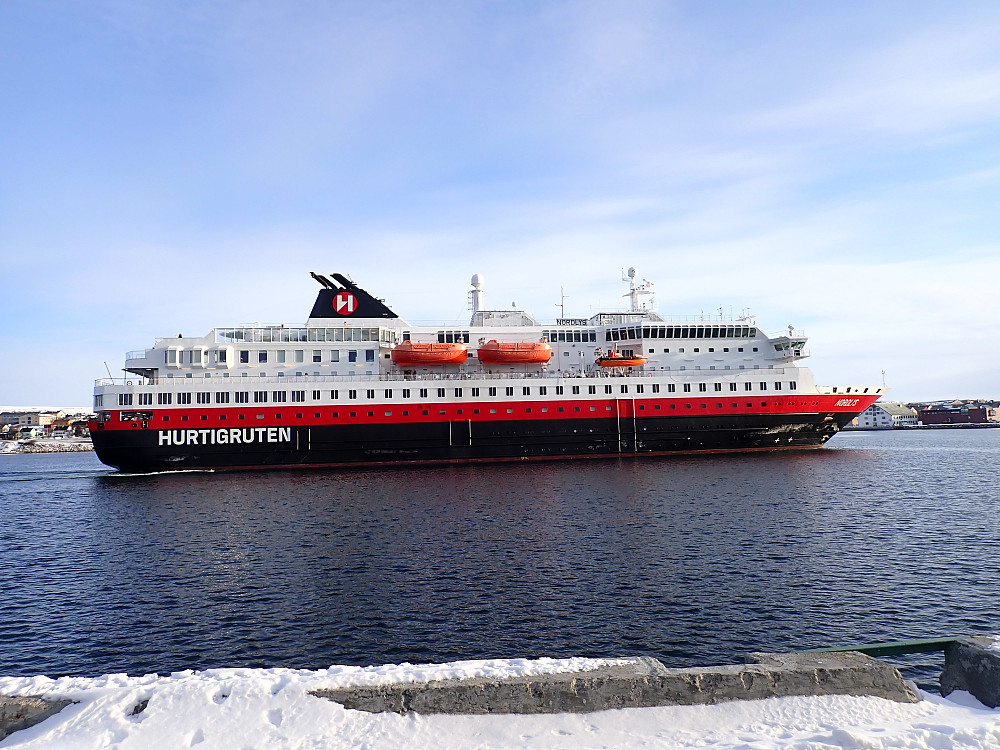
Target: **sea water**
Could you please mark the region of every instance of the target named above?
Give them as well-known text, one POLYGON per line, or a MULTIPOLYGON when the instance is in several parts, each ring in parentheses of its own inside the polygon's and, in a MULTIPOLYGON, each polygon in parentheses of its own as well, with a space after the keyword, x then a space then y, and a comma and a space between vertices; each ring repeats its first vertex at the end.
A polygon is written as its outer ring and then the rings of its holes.
MULTIPOLYGON (((101 465, 93 454, 0 455, 0 674, 132 674, 227 666, 319 667, 500 657, 654 655, 673 667, 739 661, 748 653, 1000 631, 1000 508, 996 469, 1000 462, 1000 429, 842 433, 820 451, 452 467, 122 475, 101 465)), ((926 683, 941 666, 928 656, 902 661, 926 683)))

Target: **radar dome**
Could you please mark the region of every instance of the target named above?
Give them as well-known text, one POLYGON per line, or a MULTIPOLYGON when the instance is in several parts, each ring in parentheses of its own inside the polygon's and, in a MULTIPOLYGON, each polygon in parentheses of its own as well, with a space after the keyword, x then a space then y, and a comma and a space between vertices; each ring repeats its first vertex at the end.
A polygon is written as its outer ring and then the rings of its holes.
POLYGON ((471 281, 471 285, 474 287, 478 287, 483 286, 485 281, 483 276, 477 273, 472 276, 471 281))

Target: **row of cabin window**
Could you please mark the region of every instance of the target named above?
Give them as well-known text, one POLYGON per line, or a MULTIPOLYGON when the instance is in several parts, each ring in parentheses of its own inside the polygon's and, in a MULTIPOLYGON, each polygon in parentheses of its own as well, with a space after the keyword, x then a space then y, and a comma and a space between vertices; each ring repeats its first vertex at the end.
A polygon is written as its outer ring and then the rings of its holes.
POLYGON ((606 332, 606 341, 618 341, 657 338, 692 338, 703 339, 726 338, 755 338, 758 330, 754 327, 744 326, 701 326, 636 326, 612 329, 606 332))
MULTIPOLYGON (((214 392, 214 403, 219 404, 238 403, 250 403, 251 392, 253 396, 253 403, 284 403, 289 401, 289 391, 260 391, 214 392)), ((436 391, 437 398, 447 398, 449 388, 423 388, 415 389, 405 388, 400 390, 401 397, 405 399, 412 398, 415 390, 419 399, 427 399, 431 390, 436 391)), ((645 394, 646 384, 620 384, 619 394, 645 394)), ((195 402, 199 404, 212 404, 212 392, 195 392, 195 402)), ((306 390, 290 391, 290 402, 295 403, 306 402, 306 390)), ((157 393, 157 405, 172 405, 174 393, 157 393)), ((192 403, 192 393, 177 393, 177 405, 188 405, 192 403)), ((133 393, 119 394, 119 406, 133 405, 133 393)), ((138 405, 152 405, 152 393, 138 395, 138 405)), ((548 386, 535 386, 535 395, 547 396, 548 386)), ((452 388, 452 395, 456 398, 464 397, 465 388, 452 388)), ((472 398, 480 397, 482 389, 478 387, 468 388, 472 398)), ((514 397, 516 388, 508 386, 503 389, 505 397, 514 397)), ((365 389, 365 399, 376 399, 376 389, 365 389)), ((322 399, 322 390, 312 390, 311 395, 313 402, 322 399)), ((347 399, 357 399, 359 390, 350 388, 347 392, 347 399)), ((522 396, 532 396, 532 387, 526 386, 520 388, 522 396)), ((657 394, 661 392, 661 384, 650 384, 650 393, 657 394)), ((768 381, 758 381, 758 391, 768 391, 768 381)), ((487 387, 488 397, 497 397, 498 387, 487 387)), ((394 389, 382 389, 384 398, 393 399, 394 389)), ((553 386, 554 395, 564 395, 565 386, 553 386)), ((331 400, 339 400, 340 389, 329 391, 331 400)), ((697 392, 708 392, 708 383, 698 383, 697 392)), ((772 391, 781 391, 784 383, 774 380, 772 391)), ((614 386, 609 384, 602 387, 605 394, 614 394, 614 386)), ((570 390, 573 395, 581 394, 581 385, 572 385, 570 390)), ((714 392, 723 392, 723 383, 712 383, 714 392)), ((744 382, 744 391, 754 391, 754 382, 744 382)), ((676 384, 666 384, 666 393, 676 393, 676 384)), ((597 395, 597 385, 589 385, 587 394, 597 395)), ((797 381, 787 381, 788 390, 797 390, 797 381)), ((681 392, 692 392, 692 384, 684 383, 681 392)), ((734 392, 738 390, 738 383, 729 382, 729 391, 734 392)))
MULTIPOLYGON (((311 350, 312 363, 333 362, 340 362, 341 350, 337 349, 330 349, 325 356, 323 350, 311 350)), ((283 364, 288 361, 286 350, 273 350, 274 357, 273 362, 283 364)), ((256 364, 266 364, 269 360, 269 350, 257 350, 256 364)), ((251 350, 239 350, 239 364, 251 364, 251 350)), ((305 350, 293 350, 292 363, 303 363, 305 359, 305 350)), ((347 350, 347 361, 353 363, 359 361, 359 350, 347 350)), ((364 362, 373 363, 376 357, 376 350, 364 350, 364 362)))
POLYGON ((266 327, 256 328, 216 329, 216 343, 323 342, 380 341, 384 343, 392 343, 393 331, 382 328, 301 328, 266 327))
POLYGON ((597 330, 543 330, 542 334, 548 342, 556 343, 597 342, 597 330))
MULTIPOLYGON (((153 420, 153 412, 123 412, 119 415, 122 421, 153 420)), ((672 410, 679 408, 677 403, 664 404, 657 403, 649 407, 654 410, 665 408, 672 410)), ((110 421, 111 413, 103 412, 98 415, 98 421, 105 422, 110 421)), ((555 412, 565 412, 569 407, 555 406, 555 412)), ((573 405, 573 411, 578 413, 582 410, 582 405, 573 405)), ((200 420, 208 422, 209 414, 200 414, 200 420)), ((523 407, 524 413, 532 413, 533 406, 523 407)), ((686 409, 693 409, 691 402, 680 404, 686 409)), ((540 413, 547 413, 550 407, 540 406, 540 413)), ((349 411, 346 416, 357 417, 359 412, 349 411)), ((218 420, 227 420, 227 414, 218 414, 218 420)), ((430 415, 430 410, 425 408, 420 413, 425 416, 430 415)), ((593 412, 597 411, 597 406, 589 404, 589 411, 593 412)), ((472 414, 477 415, 481 413, 479 408, 472 408, 472 414)), ((189 414, 180 416, 181 421, 189 421, 189 414)), ((700 409, 707 409, 710 405, 704 402, 700 404, 700 409)), ((746 408, 754 408, 754 402, 745 402, 746 408)), ((647 410, 646 404, 638 404, 638 410, 647 410)), ((448 415, 447 409, 440 409, 438 415, 448 415)), ((386 409, 383 416, 391 417, 393 412, 386 409)), ((334 411, 330 416, 338 419, 341 413, 334 411)), ((305 415, 300 412, 293 415, 298 419, 302 419, 305 415)), ((716 408, 723 408, 723 402, 719 401, 714 404, 716 408)), ((237 419, 246 420, 246 414, 237 414, 237 419)), ((506 414, 513 414, 515 410, 511 408, 505 408, 506 414)), ((366 412, 368 417, 375 417, 375 412, 370 410, 366 412)), ((404 408, 400 416, 409 416, 409 411, 404 408)), ((737 402, 731 402, 730 406, 735 409, 740 407, 737 402)), ((489 408, 489 414, 495 414, 499 411, 495 408, 489 408)), ((454 411, 458 415, 463 415, 463 408, 459 408, 454 411)), ((282 419, 282 413, 274 413, 273 418, 282 419)), ((611 412, 613 407, 605 404, 604 410, 611 412)), ((259 421, 266 417, 260 413, 255 416, 259 421)), ((315 419, 321 418, 321 412, 314 412, 315 419)), ((769 402, 761 401, 759 406, 767 407, 769 402)), ((162 414, 162 421, 169 421, 170 417, 162 414)), ((814 407, 819 402, 813 402, 814 407)))

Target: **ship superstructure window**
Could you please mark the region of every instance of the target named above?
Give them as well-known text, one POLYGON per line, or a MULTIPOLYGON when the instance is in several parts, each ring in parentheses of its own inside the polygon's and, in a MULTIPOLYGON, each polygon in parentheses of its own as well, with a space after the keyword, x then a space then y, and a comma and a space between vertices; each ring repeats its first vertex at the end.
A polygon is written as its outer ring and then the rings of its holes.
POLYGON ((670 394, 671 393, 675 392, 675 384, 667 384, 667 390, 670 394))
POLYGON ((312 393, 312 400, 317 401, 321 399, 321 391, 319 390, 313 390, 312 393))
POLYGON ((470 343, 470 333, 467 331, 437 331, 437 339, 438 343, 470 343))
POLYGON ((282 403, 286 402, 287 398, 287 391, 272 391, 272 398, 275 403, 282 403))
POLYGON ((424 388, 420 388, 419 391, 419 398, 424 399, 422 398, 427 398, 428 393, 428 389, 424 388))
POLYGON ((365 361, 368 363, 373 363, 375 360, 375 350, 365 350, 365 361))
POLYGON ((471 393, 472 397, 479 397, 480 395, 480 388, 476 387, 475 387, 471 389, 471 393))
POLYGON ((794 381, 790 381, 789 384, 789 390, 796 390, 797 386, 796 382, 794 381))
POLYGON ((760 382, 759 384, 759 388, 762 392, 767 390, 767 383, 765 382, 760 382))
POLYGON ((683 391, 686 392, 691 392, 691 384, 683 384, 683 391))
POLYGON ((198 392, 196 395, 196 402, 199 404, 206 404, 210 403, 210 398, 211 394, 208 392, 198 392))
POLYGON ((133 405, 133 395, 130 393, 126 394, 122 393, 124 394, 119 394, 119 406, 127 405, 129 406, 133 405))
POLYGON ((249 403, 249 392, 234 392, 234 403, 242 403, 244 404, 249 403))
POLYGON ((489 387, 488 390, 488 395, 491 397, 495 397, 497 394, 497 388, 495 387, 489 387))
POLYGON ((340 361, 340 349, 333 349, 329 351, 329 362, 336 363, 340 361))
POLYGON ((356 399, 357 397, 357 391, 353 389, 349 389, 348 394, 348 398, 351 399, 356 399))
POLYGON ((312 357, 312 361, 315 363, 322 363, 322 350, 313 350, 312 357))
POLYGON ((655 393, 659 393, 660 391, 660 385, 658 384, 652 384, 652 392, 655 393))
POLYGON ((512 396, 514 395, 514 391, 513 387, 506 387, 505 390, 505 394, 508 396, 512 396))
POLYGON ((239 360, 241 364, 249 364, 249 350, 240 350, 239 355, 239 360))
POLYGON ((266 403, 268 399, 268 395, 266 391, 255 391, 254 394, 254 403, 266 403))
POLYGON ((522 390, 522 395, 527 396, 531 395, 530 394, 530 387, 523 387, 522 390))
POLYGON ((215 396, 215 400, 217 404, 228 404, 230 401, 230 393, 226 391, 221 392, 216 392, 215 396))
POLYGON ((182 393, 177 393, 177 405, 191 405, 191 393, 182 393))
POLYGON ((172 403, 172 393, 157 393, 157 403, 160 405, 168 405, 172 403))
POLYGON ((375 391, 372 389, 366 389, 366 398, 369 399, 374 399, 375 397, 375 391))

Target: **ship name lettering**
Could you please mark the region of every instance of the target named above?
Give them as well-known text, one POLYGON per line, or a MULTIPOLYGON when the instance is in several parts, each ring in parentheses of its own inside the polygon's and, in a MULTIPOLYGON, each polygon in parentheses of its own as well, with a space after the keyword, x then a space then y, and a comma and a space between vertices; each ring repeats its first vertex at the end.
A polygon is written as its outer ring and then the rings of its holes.
POLYGON ((259 427, 253 428, 166 430, 158 431, 158 446, 212 445, 267 443, 290 443, 292 439, 290 427, 259 427))
POLYGON ((853 407, 857 405, 860 401, 860 399, 841 399, 836 402, 835 407, 853 407))

